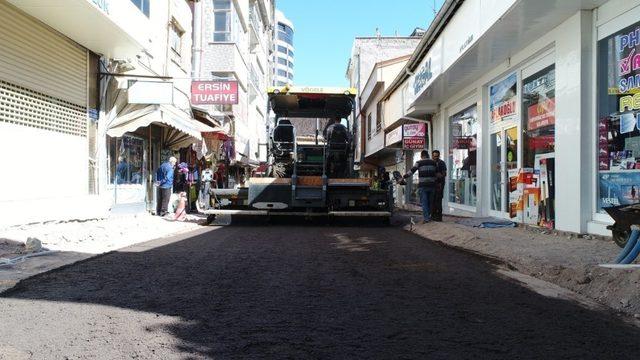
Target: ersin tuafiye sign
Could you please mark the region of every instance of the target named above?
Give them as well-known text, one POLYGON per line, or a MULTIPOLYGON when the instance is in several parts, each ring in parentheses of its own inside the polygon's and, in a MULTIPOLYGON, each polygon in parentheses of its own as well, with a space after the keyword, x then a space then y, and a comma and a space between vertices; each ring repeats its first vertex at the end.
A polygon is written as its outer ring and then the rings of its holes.
POLYGON ((233 105, 238 104, 238 81, 193 81, 191 88, 191 103, 197 105, 226 105, 230 104, 233 105))

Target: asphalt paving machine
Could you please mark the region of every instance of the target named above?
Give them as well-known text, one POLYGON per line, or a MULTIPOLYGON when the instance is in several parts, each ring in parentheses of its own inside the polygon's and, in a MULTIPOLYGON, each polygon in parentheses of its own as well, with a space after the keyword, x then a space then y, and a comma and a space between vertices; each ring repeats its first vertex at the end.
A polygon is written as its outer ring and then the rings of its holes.
POLYGON ((355 151, 353 129, 348 119, 354 110, 356 89, 347 88, 284 87, 268 89, 269 106, 276 116, 270 130, 268 149, 269 157, 266 177, 251 177, 244 186, 231 189, 211 189, 198 204, 200 212, 211 215, 299 216, 312 217, 378 217, 386 222, 390 218, 393 205, 392 190, 375 187, 371 179, 358 177, 353 167, 355 151))

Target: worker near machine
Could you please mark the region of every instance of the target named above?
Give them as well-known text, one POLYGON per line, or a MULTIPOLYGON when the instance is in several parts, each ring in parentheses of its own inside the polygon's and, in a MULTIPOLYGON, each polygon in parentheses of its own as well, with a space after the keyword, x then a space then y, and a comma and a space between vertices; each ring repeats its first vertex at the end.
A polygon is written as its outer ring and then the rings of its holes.
POLYGON ((156 183, 158 186, 157 205, 156 214, 160 216, 165 216, 168 212, 168 206, 172 191, 174 176, 174 170, 177 162, 176 158, 172 156, 157 169, 156 176, 156 183))
POLYGON ((340 140, 346 142, 349 140, 349 134, 347 129, 341 122, 341 118, 333 118, 328 122, 323 131, 323 136, 326 142, 328 142, 333 139, 335 141, 340 140))
POLYGON ((428 223, 431 219, 431 205, 433 202, 437 177, 436 178, 437 170, 437 163, 429 157, 429 153, 426 149, 421 152, 421 160, 417 161, 408 173, 404 175, 404 178, 410 178, 417 170, 419 175, 418 190, 423 213, 423 223, 428 223))
POLYGON ((341 118, 332 118, 328 123, 323 132, 324 138, 330 149, 338 150, 338 152, 331 152, 330 150, 328 169, 327 173, 331 178, 340 177, 345 177, 347 174, 347 161, 346 152, 348 149, 348 145, 350 142, 350 138, 348 130, 341 122, 341 118), (341 150, 343 153, 339 154, 341 150))
POLYGON ((440 150, 432 150, 432 159, 436 164, 436 183, 434 195, 434 199, 432 208, 431 213, 431 219, 438 222, 442 221, 442 206, 443 196, 447 171, 446 163, 440 158, 440 150))

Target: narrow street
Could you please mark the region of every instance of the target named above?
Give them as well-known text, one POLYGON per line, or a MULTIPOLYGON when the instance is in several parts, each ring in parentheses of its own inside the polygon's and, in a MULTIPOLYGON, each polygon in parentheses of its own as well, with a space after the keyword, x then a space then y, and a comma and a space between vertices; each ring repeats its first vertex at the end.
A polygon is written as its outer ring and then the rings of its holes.
POLYGON ((275 225, 212 227, 187 235, 153 241, 110 253, 26 280, 0 298, 0 359, 160 358, 164 359, 227 358, 328 358, 531 359, 622 359, 640 350, 637 341, 640 331, 605 313, 596 312, 567 301, 543 297, 513 281, 497 275, 495 267, 479 257, 440 246, 395 227, 348 227, 275 225))

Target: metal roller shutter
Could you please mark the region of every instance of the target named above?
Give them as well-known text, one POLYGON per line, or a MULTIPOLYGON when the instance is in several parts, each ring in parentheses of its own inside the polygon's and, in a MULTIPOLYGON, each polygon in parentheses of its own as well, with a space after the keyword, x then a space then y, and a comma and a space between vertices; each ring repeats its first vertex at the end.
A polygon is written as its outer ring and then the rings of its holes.
POLYGON ((0 0, 0 121, 38 128, 78 136, 87 136, 87 50, 43 24, 21 12, 4 0, 0 0))

